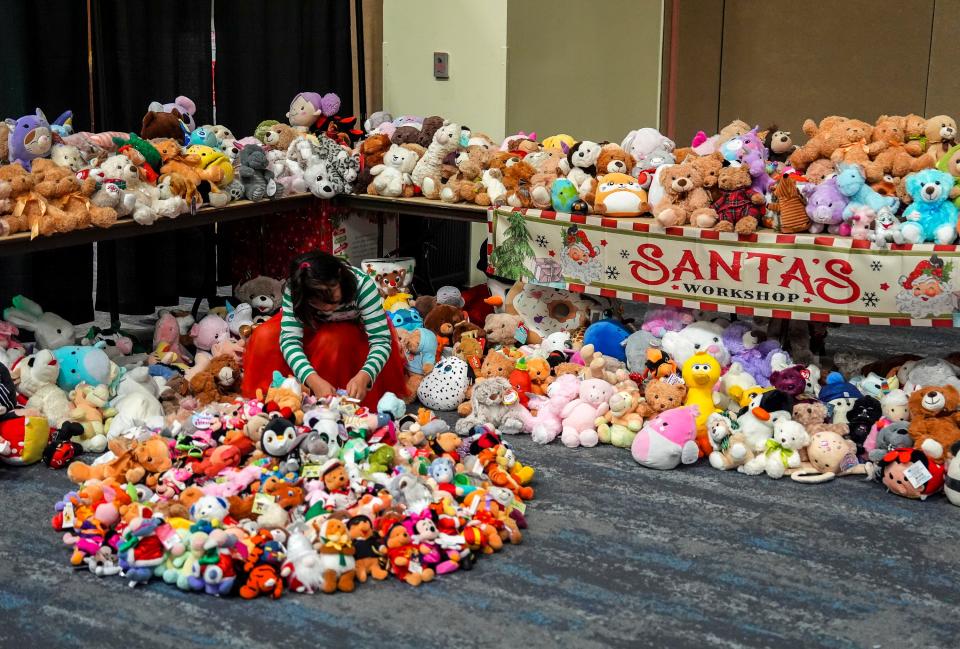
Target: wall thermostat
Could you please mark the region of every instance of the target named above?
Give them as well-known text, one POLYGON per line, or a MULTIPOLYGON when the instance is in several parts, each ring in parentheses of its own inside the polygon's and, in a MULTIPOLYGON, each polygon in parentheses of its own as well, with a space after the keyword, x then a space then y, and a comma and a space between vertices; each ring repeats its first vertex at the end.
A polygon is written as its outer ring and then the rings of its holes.
POLYGON ((433 52, 433 65, 434 77, 437 79, 449 79, 449 54, 446 52, 433 52))

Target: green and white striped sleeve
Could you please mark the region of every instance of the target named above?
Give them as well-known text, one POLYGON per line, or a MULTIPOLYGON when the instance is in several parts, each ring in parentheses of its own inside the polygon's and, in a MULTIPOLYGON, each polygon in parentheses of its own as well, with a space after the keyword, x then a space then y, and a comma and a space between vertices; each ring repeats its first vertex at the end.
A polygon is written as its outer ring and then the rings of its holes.
POLYGON ((281 324, 279 341, 282 354, 286 362, 293 372, 298 381, 305 383, 308 377, 315 372, 306 355, 303 348, 303 325, 297 318, 293 310, 292 301, 289 289, 284 289, 282 304, 281 324))
POLYGON ((368 337, 369 349, 367 359, 362 368, 370 377, 372 384, 386 363, 390 355, 392 347, 392 339, 386 315, 383 308, 382 300, 376 285, 372 278, 358 269, 353 268, 358 283, 356 300, 360 314, 360 318, 368 337))

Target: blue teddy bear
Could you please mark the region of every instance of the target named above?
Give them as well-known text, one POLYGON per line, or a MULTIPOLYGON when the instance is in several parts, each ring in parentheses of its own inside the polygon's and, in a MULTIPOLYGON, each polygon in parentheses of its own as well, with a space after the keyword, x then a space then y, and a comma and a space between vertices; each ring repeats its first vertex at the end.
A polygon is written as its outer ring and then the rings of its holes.
POLYGON ((911 244, 932 241, 938 244, 952 244, 957 237, 957 227, 958 207, 951 202, 950 193, 955 181, 951 175, 934 169, 926 169, 907 176, 905 182, 907 190, 913 200, 912 204, 904 211, 905 220, 901 227, 901 232, 906 242, 911 244))

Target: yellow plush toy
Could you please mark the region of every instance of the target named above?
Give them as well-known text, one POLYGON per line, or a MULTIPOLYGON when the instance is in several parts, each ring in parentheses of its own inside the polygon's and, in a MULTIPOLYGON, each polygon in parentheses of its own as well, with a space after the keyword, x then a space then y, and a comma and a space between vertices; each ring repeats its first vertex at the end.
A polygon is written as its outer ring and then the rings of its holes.
POLYGON ((699 351, 689 358, 682 366, 682 377, 687 387, 687 394, 684 406, 695 405, 700 409, 696 419, 697 431, 697 443, 701 450, 701 456, 708 454, 712 451, 707 433, 706 424, 708 417, 717 411, 713 399, 713 389, 721 375, 721 368, 719 362, 707 352, 699 351))

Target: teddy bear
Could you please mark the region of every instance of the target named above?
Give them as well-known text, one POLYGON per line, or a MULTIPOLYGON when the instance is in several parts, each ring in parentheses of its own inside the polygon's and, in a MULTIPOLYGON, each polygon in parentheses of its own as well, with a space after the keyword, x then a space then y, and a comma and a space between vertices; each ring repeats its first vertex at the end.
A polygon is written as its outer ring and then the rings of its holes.
POLYGON ((709 194, 703 187, 703 178, 700 172, 695 166, 687 164, 661 167, 658 171, 660 184, 664 193, 664 198, 653 206, 653 215, 663 227, 680 226, 689 223, 695 227, 706 228, 712 227, 716 222, 716 213, 712 208, 709 194))
POLYGON ((159 171, 164 174, 171 173, 181 174, 197 187, 203 180, 213 184, 218 184, 224 180, 224 169, 218 165, 212 165, 205 168, 201 166, 200 156, 195 154, 185 154, 182 147, 176 140, 170 139, 155 140, 153 144, 160 155, 163 163, 159 171))
MULTIPOLYGON (((531 200, 534 207, 538 209, 555 209, 553 202, 553 183, 561 177, 560 164, 565 158, 563 153, 550 150, 543 150, 527 156, 525 160, 535 168, 536 172, 530 181, 531 187, 531 200)), ((569 187, 573 190, 572 196, 577 196, 575 187, 570 183, 569 187)))
POLYGON ((908 173, 933 166, 936 162, 928 156, 919 155, 915 157, 908 152, 906 147, 905 118, 885 115, 878 118, 870 140, 869 151, 873 162, 865 162, 858 159, 842 161, 855 163, 863 165, 867 179, 870 183, 882 180, 885 175, 890 174, 895 177, 905 177, 908 173))
POLYGON ((706 426, 707 434, 713 450, 708 457, 710 465, 719 470, 731 470, 745 464, 753 459, 754 453, 747 443, 745 436, 739 432, 739 427, 735 419, 725 413, 715 412, 708 416, 706 426))
POLYGON ((302 134, 289 124, 278 123, 269 127, 262 135, 262 141, 265 146, 277 150, 286 151, 295 138, 302 134))
POLYGON ((808 141, 793 152, 788 159, 788 164, 801 172, 805 171, 810 164, 820 159, 830 159, 834 152, 845 146, 852 147, 861 141, 866 142, 870 135, 871 128, 869 124, 855 120, 850 120, 844 117, 834 115, 823 118, 818 125, 810 119, 805 120, 802 129, 808 137, 808 141))
POLYGON ((157 484, 158 475, 173 467, 169 452, 170 447, 161 437, 155 436, 141 442, 137 442, 124 438, 116 438, 108 442, 108 447, 113 456, 110 460, 89 465, 78 461, 71 463, 68 468, 68 478, 75 483, 80 484, 90 480, 115 479, 136 484, 144 482, 149 486, 157 484))
POLYGON ((845 437, 849 431, 848 423, 827 423, 828 411, 826 404, 816 401, 801 401, 794 405, 792 411, 793 420, 803 425, 811 436, 822 431, 829 431, 845 437))
POLYGON ((526 359, 527 371, 530 377, 531 387, 531 393, 538 395, 546 395, 548 389, 554 378, 552 374, 552 368, 547 359, 539 357, 533 356, 526 359))
POLYGON ((417 153, 409 149, 395 144, 383 155, 382 162, 374 166, 370 170, 372 180, 367 187, 367 194, 391 197, 403 197, 408 198, 414 196, 414 188, 411 174, 418 161, 417 153))
POLYGON ((756 455, 752 460, 741 467, 744 473, 755 475, 764 472, 773 479, 780 479, 785 475, 801 468, 802 461, 801 452, 810 442, 809 434, 801 423, 787 419, 778 419, 774 425, 772 438, 768 439, 764 451, 756 455))
POLYGON ((681 381, 676 381, 668 379, 659 379, 648 382, 643 392, 643 402, 637 407, 637 411, 644 419, 648 419, 664 411, 682 406, 687 396, 687 386, 681 381))
POLYGON ((712 206, 717 218, 714 228, 719 231, 728 232, 734 231, 740 234, 754 234, 764 213, 765 199, 761 193, 751 189, 752 179, 746 165, 739 166, 728 166, 721 169, 717 178, 718 198, 713 202, 712 206))
POLYGON ((494 426, 501 434, 515 434, 521 432, 523 425, 520 412, 522 408, 515 392, 506 378, 496 377, 479 381, 475 384, 471 398, 471 413, 457 422, 454 430, 462 436, 470 434, 475 426, 487 424, 494 426))
POLYGON ((934 457, 940 457, 944 451, 950 449, 960 438, 957 409, 960 404, 960 392, 951 385, 942 386, 924 386, 913 392, 909 398, 910 425, 909 432, 915 447, 934 457))
POLYGON ((69 169, 75 173, 81 171, 86 164, 85 160, 77 147, 63 144, 56 144, 51 148, 50 159, 58 165, 69 169))
POLYGON ((903 214, 905 220, 901 225, 900 230, 905 242, 914 244, 926 241, 933 241, 938 244, 950 244, 956 239, 958 207, 950 199, 950 192, 954 186, 954 177, 947 173, 933 169, 926 169, 910 175, 905 179, 906 187, 914 202, 906 208, 903 214))
POLYGON ((147 141, 158 138, 175 139, 183 139, 184 133, 180 123, 183 116, 179 110, 175 108, 169 111, 149 110, 144 115, 141 126, 140 137, 147 141))
POLYGON ((198 403, 202 406, 212 402, 219 402, 230 401, 239 391, 241 379, 241 367, 233 355, 223 355, 213 357, 206 369, 195 375, 190 380, 190 387, 193 394, 197 397, 198 403))
POLYGON ((697 321, 688 325, 679 331, 668 331, 664 333, 661 342, 661 347, 680 367, 697 351, 705 351, 709 353, 719 362, 722 367, 727 367, 730 363, 730 356, 722 337, 724 329, 720 324, 706 321, 697 321))
POLYGON ((234 292, 235 297, 245 303, 250 304, 253 309, 255 323, 261 323, 278 311, 281 307, 284 285, 282 281, 266 276, 257 276, 237 286, 234 292))
POLYGON ((703 187, 713 196, 716 192, 720 171, 724 167, 722 154, 718 152, 704 156, 696 156, 688 158, 684 163, 694 167, 701 175, 703 187))
POLYGON ((590 447, 595 446, 599 441, 599 436, 596 429, 596 422, 598 418, 604 416, 609 408, 609 402, 614 393, 614 387, 603 379, 591 379, 582 380, 579 389, 578 398, 568 403, 560 413, 561 421, 561 441, 568 447, 574 448, 579 446, 590 447))
POLYGON ((437 337, 438 343, 438 347, 442 349, 451 345, 453 341, 454 329, 457 324, 465 320, 465 317, 462 310, 452 305, 440 304, 436 304, 430 311, 424 319, 423 326, 433 332, 437 337))
POLYGON ((621 390, 613 394, 608 401, 609 409, 604 415, 596 420, 597 431, 600 442, 622 448, 627 448, 631 445, 636 434, 643 426, 644 418, 637 410, 641 403, 638 391, 621 390))
MULTIPOLYGON (((479 370, 476 374, 476 379, 477 383, 493 378, 502 378, 508 380, 517 365, 511 357, 500 351, 494 350, 489 352, 483 360, 479 370)), ((469 400, 460 404, 457 409, 460 416, 466 416, 472 413, 472 401, 470 401, 475 386, 468 386, 465 393, 465 398, 469 400)))
POLYGON ((503 313, 494 313, 487 316, 484 323, 484 331, 489 346, 513 346, 517 344, 539 344, 542 339, 535 331, 525 327, 522 316, 503 313), (521 338, 525 334, 527 340, 518 340, 518 334, 521 338))
POLYGON ((594 202, 586 197, 596 193, 599 177, 611 173, 630 174, 636 164, 636 159, 617 144, 609 143, 602 145, 596 160, 594 177, 588 179, 586 186, 581 188, 581 195, 591 206, 594 202))
MULTIPOLYGON (((876 144, 886 134, 894 134, 885 132, 887 128, 892 128, 893 123, 885 124, 879 135, 876 128, 861 120, 847 119, 844 123, 844 143, 837 147, 828 157, 835 164, 843 163, 858 164, 865 166, 870 164, 872 155, 876 155, 876 151, 870 148, 872 144, 876 144)), ((878 121, 878 129, 882 123, 878 121)))
MULTIPOLYGON (((958 128, 955 119, 945 115, 939 115, 926 119, 923 134, 926 139, 926 155, 934 165, 952 148, 957 145, 958 128)), ((912 155, 916 156, 919 152, 911 151, 912 155)), ((919 149, 919 142, 917 142, 917 149, 919 149)))
POLYGON ((459 153, 456 160, 456 173, 449 178, 440 191, 439 198, 443 201, 449 203, 455 203, 463 201, 474 203, 483 188, 481 178, 491 154, 487 148, 480 146, 471 146, 459 153))
POLYGON ((407 355, 406 367, 407 371, 407 386, 411 401, 415 396, 423 377, 431 372, 437 360, 438 349, 436 336, 431 330, 421 327, 411 331, 398 328, 397 333, 401 343, 407 355))

